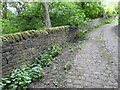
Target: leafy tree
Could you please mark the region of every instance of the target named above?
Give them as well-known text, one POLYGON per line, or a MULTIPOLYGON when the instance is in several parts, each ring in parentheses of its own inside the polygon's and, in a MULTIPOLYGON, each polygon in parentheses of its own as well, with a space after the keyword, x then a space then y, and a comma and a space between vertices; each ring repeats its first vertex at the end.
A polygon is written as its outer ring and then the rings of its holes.
POLYGON ((91 18, 92 19, 100 17, 102 17, 103 11, 104 11, 103 6, 101 3, 93 2, 84 2, 80 3, 76 4, 79 5, 80 4, 80 8, 82 8, 87 18, 91 18))
POLYGON ((78 6, 73 3, 69 2, 69 3, 60 2, 58 3, 50 3, 50 12, 51 22, 53 26, 69 25, 75 25, 79 24, 84 21, 85 15, 82 10, 77 8, 77 7, 78 6))
POLYGON ((18 0, 20 1, 12 2, 7 3, 7 5, 6 7, 6 3, 2 3, 4 7, 3 6, 3 10, 6 11, 3 13, 4 18, 2 19, 3 31, 4 34, 12 33, 29 30, 33 29, 35 30, 40 29, 46 27, 57 26, 72 25, 76 26, 80 25, 80 26, 85 24, 85 20, 86 21, 90 19, 93 19, 101 17, 103 17, 105 13, 108 16, 113 16, 117 14, 118 13, 117 10, 118 7, 114 7, 114 9, 111 9, 111 5, 105 9, 103 4, 99 2, 57 2, 50 3, 42 2, 25 2, 22 0, 18 0), (9 7, 11 7, 15 9, 15 11, 14 12, 10 10, 9 11, 9 7), (6 17, 7 14, 7 19, 6 17), (7 9, 5 8, 7 7, 7 9))

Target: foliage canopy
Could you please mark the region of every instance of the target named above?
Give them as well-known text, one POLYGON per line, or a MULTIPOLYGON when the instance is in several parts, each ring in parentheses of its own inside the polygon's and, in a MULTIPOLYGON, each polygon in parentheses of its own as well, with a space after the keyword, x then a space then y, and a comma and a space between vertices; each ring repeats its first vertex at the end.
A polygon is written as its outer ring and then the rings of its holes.
MULTIPOLYGON (((52 2, 50 3, 51 2, 47 3, 49 7, 50 21, 51 19, 52 26, 57 27, 55 26, 72 25, 84 25, 85 21, 105 16, 108 17, 116 15, 118 13, 117 11, 117 7, 115 7, 115 6, 111 8, 110 6, 105 8, 103 7, 105 7, 102 3, 98 2, 52 2)), ((43 4, 42 2, 24 2, 21 0, 18 2, 9 2, 7 5, 7 18, 3 18, 1 19, 3 30, 3 32, 1 33, 5 34, 19 32, 33 29, 35 30, 40 29, 46 27, 45 24, 45 17, 44 13, 43 4), (12 10, 10 9, 11 7, 12 9, 12 10)), ((1 5, 5 4, 1 2, 1 5)))

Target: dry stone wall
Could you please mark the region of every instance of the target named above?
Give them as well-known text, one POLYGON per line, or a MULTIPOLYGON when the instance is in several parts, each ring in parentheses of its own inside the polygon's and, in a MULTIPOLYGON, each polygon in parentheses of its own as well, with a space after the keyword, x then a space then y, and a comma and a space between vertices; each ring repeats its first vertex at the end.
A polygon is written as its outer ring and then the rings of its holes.
POLYGON ((23 32, 1 36, 2 45, 1 49, 2 57, 2 64, 0 66, 2 69, 2 73, 3 77, 7 75, 14 69, 22 65, 23 64, 34 62, 32 58, 38 55, 38 53, 44 52, 43 51, 48 48, 52 45, 59 45, 66 41, 70 39, 70 40, 74 38, 76 34, 77 30, 77 28, 75 28, 68 26, 60 26, 62 27, 57 27, 51 28, 44 30, 31 30, 23 32))

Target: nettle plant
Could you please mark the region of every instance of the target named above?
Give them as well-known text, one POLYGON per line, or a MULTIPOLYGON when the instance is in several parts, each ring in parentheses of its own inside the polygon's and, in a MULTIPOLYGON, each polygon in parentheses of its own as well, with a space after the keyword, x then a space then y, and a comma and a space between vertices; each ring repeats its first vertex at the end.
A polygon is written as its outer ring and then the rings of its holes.
POLYGON ((5 89, 5 90, 9 89, 14 90, 22 90, 26 89, 28 84, 35 80, 40 79, 44 76, 44 73, 42 68, 51 64, 52 63, 52 59, 58 55, 59 55, 62 48, 58 46, 55 45, 51 47, 47 50, 40 54, 39 53, 37 57, 35 57, 35 61, 37 61, 32 64, 30 64, 22 65, 21 67, 14 70, 13 71, 8 78, 2 78, 2 82, 0 82, 0 89, 5 89))

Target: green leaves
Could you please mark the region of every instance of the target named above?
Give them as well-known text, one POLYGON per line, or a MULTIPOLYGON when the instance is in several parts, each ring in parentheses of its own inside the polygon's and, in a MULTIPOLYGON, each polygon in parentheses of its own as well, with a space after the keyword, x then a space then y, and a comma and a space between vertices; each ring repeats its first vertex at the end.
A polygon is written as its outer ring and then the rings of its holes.
POLYGON ((35 58, 35 61, 43 67, 51 64, 52 59, 58 55, 60 54, 61 48, 55 45, 51 46, 53 47, 48 48, 48 50, 44 52, 43 53, 38 55, 39 56, 35 58))
POLYGON ((33 67, 30 71, 30 77, 33 79, 31 80, 35 80, 43 77, 44 76, 43 71, 40 65, 38 64, 37 66, 33 67))
POLYGON ((93 19, 100 17, 102 17, 104 9, 102 4, 100 4, 96 2, 86 2, 88 3, 84 3, 83 6, 84 7, 83 10, 86 16, 87 17, 93 19))
POLYGON ((54 3, 50 4, 50 14, 51 18, 52 26, 56 26, 67 25, 76 25, 81 23, 81 21, 84 21, 85 15, 79 7, 78 9, 78 7, 75 3, 69 2, 70 3, 66 2, 68 3, 62 2, 58 2, 60 3, 54 3))
POLYGON ((105 17, 109 17, 116 16, 117 15, 119 10, 118 9, 118 2, 108 2, 110 3, 106 4, 105 9, 105 15, 106 13, 105 17))
POLYGON ((58 46, 54 45, 50 48, 48 48, 48 52, 51 56, 52 55, 53 58, 60 54, 60 52, 62 48, 58 46))
POLYGON ((2 78, 2 84, 1 82, 0 87, 4 89, 9 89, 7 88, 15 90, 16 89, 22 90, 27 87, 28 84, 34 80, 38 79, 43 77, 44 73, 43 75, 43 71, 40 65, 38 64, 35 64, 31 65, 24 65, 19 68, 15 69, 11 74, 9 77, 10 78, 2 78))
POLYGON ((11 23, 11 21, 7 19, 2 19, 2 30, 3 28, 2 32, 3 34, 14 33, 19 31, 17 27, 16 28, 16 24, 11 23))
POLYGON ((85 32, 86 34, 87 30, 82 29, 84 30, 79 30, 76 34, 76 38, 81 38, 81 39, 85 37, 85 32))
MULTIPOLYGON (((54 26, 74 25, 75 26, 80 25, 80 26, 84 25, 85 21, 85 20, 98 18, 101 17, 105 16, 106 17, 115 16, 118 12, 118 7, 117 3, 113 2, 106 6, 106 7, 100 2, 57 2, 51 2, 53 3, 48 3, 49 5, 49 12, 52 25, 52 26, 56 27, 54 26)), ((7 11, 8 15, 8 18, 6 19, 2 19, 3 29, 2 33, 5 34, 18 32, 23 31, 35 29, 34 30, 40 29, 45 27, 44 11, 43 7, 43 3, 41 2, 24 2, 20 0, 19 2, 11 2, 10 1, 9 6, 15 8, 16 10, 14 14, 11 10, 9 10, 7 11)))
POLYGON ((41 54, 36 58, 37 62, 38 63, 43 67, 47 65, 50 65, 51 64, 52 56, 45 52, 42 54, 41 54))
POLYGON ((2 78, 1 81, 3 82, 0 82, 0 90, 2 90, 6 85, 11 83, 12 82, 8 79, 10 78, 2 78))
POLYGON ((14 87, 21 89, 31 82, 32 79, 29 74, 29 70, 26 70, 27 65, 26 67, 22 67, 17 69, 13 71, 10 77, 10 79, 12 82, 10 86, 8 87, 12 88, 16 88, 14 87))
POLYGON ((1 81, 0 83, 0 90, 2 90, 6 84, 3 84, 1 81))

